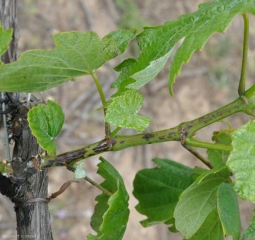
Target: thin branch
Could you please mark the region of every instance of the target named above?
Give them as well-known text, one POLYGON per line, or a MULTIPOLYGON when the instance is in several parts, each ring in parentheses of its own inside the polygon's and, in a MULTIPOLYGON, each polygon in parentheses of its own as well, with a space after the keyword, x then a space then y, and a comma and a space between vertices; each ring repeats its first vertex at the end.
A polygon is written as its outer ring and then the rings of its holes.
POLYGON ((213 167, 210 162, 205 159, 201 154, 194 149, 185 144, 182 144, 183 147, 191 153, 203 163, 209 168, 212 169, 213 167))
MULTIPOLYGON (((112 138, 106 138, 100 141, 69 152, 66 152, 56 156, 46 156, 41 165, 42 168, 54 167, 59 166, 71 166, 79 161, 95 155, 110 151, 117 151, 122 150, 126 148, 156 143, 172 141, 183 141, 183 133, 186 132, 185 139, 189 141, 188 139, 192 138, 196 131, 220 120, 239 112, 244 112, 244 113, 255 110, 255 96, 254 94, 249 98, 248 97, 247 102, 244 102, 242 97, 240 97, 231 103, 206 115, 191 121, 182 123, 177 126, 172 128, 154 132, 134 135, 118 135, 112 138)), ((202 147, 225 150, 230 151, 231 146, 224 145, 220 144, 207 143, 199 142, 195 147, 202 147)))

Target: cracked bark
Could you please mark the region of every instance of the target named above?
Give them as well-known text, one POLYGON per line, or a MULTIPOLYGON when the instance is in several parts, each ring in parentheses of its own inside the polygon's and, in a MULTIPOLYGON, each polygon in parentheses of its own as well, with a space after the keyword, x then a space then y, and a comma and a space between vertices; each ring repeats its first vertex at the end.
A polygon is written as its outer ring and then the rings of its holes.
MULTIPOLYGON (((17 108, 11 112, 11 119, 9 123, 9 129, 13 134, 15 144, 11 163, 13 170, 11 176, 7 177, 0 174, 0 190, 1 194, 5 195, 15 204, 14 209, 16 214, 17 226, 17 239, 20 240, 32 239, 39 240, 53 240, 50 222, 50 216, 47 202, 35 202, 25 203, 29 200, 36 198, 47 198, 48 182, 48 176, 47 169, 40 171, 35 164, 31 163, 32 158, 40 153, 41 150, 35 138, 30 131, 27 120, 27 112, 32 106, 37 105, 39 101, 33 97, 30 103, 26 103, 25 98, 21 98, 20 103, 17 108)), ((17 20, 17 0, 0 0, 0 18, 4 29, 13 28, 13 38, 6 53, 1 58, 4 63, 8 63, 17 60, 17 43, 18 39, 17 20)))

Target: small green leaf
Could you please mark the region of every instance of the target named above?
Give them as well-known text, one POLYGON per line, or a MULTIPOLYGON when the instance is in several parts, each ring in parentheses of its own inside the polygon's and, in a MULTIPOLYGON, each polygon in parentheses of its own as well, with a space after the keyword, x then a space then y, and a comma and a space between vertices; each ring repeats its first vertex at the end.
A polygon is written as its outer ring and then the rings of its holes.
POLYGON ((255 203, 255 156, 255 121, 250 121, 237 130, 232 134, 232 143, 233 149, 231 153, 227 162, 227 165, 234 174, 235 175, 234 190, 241 198, 250 200, 255 203))
MULTIPOLYGON (((5 53, 8 48, 8 45, 12 38, 12 31, 13 33, 12 29, 4 30, 2 26, 0 24, 0 56, 1 56, 5 53)), ((1 60, 0 62, 0 66, 2 64, 1 60)), ((0 86, 1 92, 2 90, 0 86)))
MULTIPOLYGON (((226 151, 224 151, 213 149, 208 149, 207 151, 208 157, 213 166, 213 167, 217 169, 222 167, 225 166, 227 160, 230 153, 226 151)), ((231 144, 231 137, 229 134, 223 133, 225 134, 221 134, 217 139, 216 143, 224 144, 229 145, 231 144)))
POLYGON ((73 31, 60 33, 53 36, 55 47, 52 51, 38 50, 31 50, 26 52, 21 55, 19 60, 13 63, 1 66, 0 71, 0 87, 1 91, 12 92, 37 92, 58 86, 79 76, 85 75, 89 75, 105 63, 123 52, 127 46, 128 41, 134 37, 134 31, 120 30, 106 36, 103 40, 100 40, 95 32, 88 32, 86 33, 73 31))
POLYGON ((61 108, 55 101, 49 100, 48 99, 47 104, 48 105, 41 104, 31 109, 28 114, 28 122, 33 134, 37 139, 38 142, 42 148, 46 150, 50 154, 56 154, 56 148, 54 140, 60 132, 64 123, 64 114, 61 108))
POLYGON ((75 172, 75 177, 73 178, 78 179, 82 179, 86 177, 86 173, 84 169, 83 168, 83 162, 80 163, 79 162, 76 166, 75 164, 75 170, 74 174, 75 172))
POLYGON ((224 235, 223 234, 221 223, 216 209, 215 209, 211 211, 201 226, 201 228, 190 238, 186 240, 202 240, 200 239, 209 240, 223 240, 224 235))
POLYGON ((216 194, 219 186, 225 179, 215 177, 217 178, 210 178, 205 180, 198 185, 197 183, 194 183, 182 193, 175 209, 174 213, 176 228, 180 231, 183 236, 188 239, 192 237, 201 227, 210 213, 216 209, 217 203, 216 194))
POLYGON ((217 208, 218 212, 221 222, 223 230, 225 236, 232 236, 234 240, 239 240, 241 223, 240 222, 239 208, 238 201, 236 195, 233 191, 232 186, 231 184, 223 183, 219 186, 218 190, 217 199, 217 208))
POLYGON ((145 169, 138 172, 134 180, 134 189, 133 193, 139 202, 136 208, 138 212, 147 216, 148 218, 140 223, 145 227, 147 227, 159 223, 172 220, 173 216, 174 209, 179 199, 180 194, 188 187, 191 185, 194 180, 194 173, 193 169, 176 162, 170 160, 157 158, 153 160, 158 166, 158 168, 149 169, 145 169))
POLYGON ((255 217, 254 215, 251 219, 251 223, 247 229, 242 233, 241 239, 255 239, 255 217))
POLYGON ((136 131, 141 131, 145 130, 148 126, 150 122, 150 119, 146 117, 138 115, 137 114, 143 102, 143 96, 136 91, 134 90, 125 91, 122 95, 114 97, 108 107, 105 119, 105 121, 109 123, 118 127, 131 128, 138 130, 136 131))
POLYGON ((96 197, 97 204, 95 208, 95 212, 92 217, 91 225, 93 229, 97 232, 97 237, 90 234, 87 239, 90 240, 96 239, 99 240, 104 240, 108 239, 121 240, 124 234, 126 227, 129 215, 128 203, 129 197, 124 185, 123 179, 122 178, 117 171, 111 164, 101 157, 100 156, 101 163, 98 164, 98 174, 102 176, 106 180, 100 185, 112 193, 112 196, 109 196, 104 193, 96 197))

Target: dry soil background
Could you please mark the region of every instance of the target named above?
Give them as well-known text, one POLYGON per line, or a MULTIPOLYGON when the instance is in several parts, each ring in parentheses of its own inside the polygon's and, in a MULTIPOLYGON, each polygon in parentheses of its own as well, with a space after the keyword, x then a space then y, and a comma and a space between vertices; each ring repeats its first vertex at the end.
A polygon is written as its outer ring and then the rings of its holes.
MULTIPOLYGON (((237 97, 237 88, 239 76, 242 33, 242 17, 237 17, 230 26, 228 31, 224 34, 215 34, 203 51, 195 53, 189 64, 184 65, 182 72, 174 87, 175 97, 169 96, 167 85, 168 69, 166 68, 157 76, 155 80, 145 86, 141 91, 145 96, 145 102, 141 112, 153 119, 148 131, 153 131, 173 127, 181 122, 191 120, 209 112, 231 101, 237 97)), ((138 0, 134 1, 120 0, 47 0, 43 1, 35 0, 20 0, 18 9, 20 32, 19 53, 32 48, 49 49, 53 48, 52 34, 62 31, 76 30, 83 31, 93 30, 101 37, 120 26, 140 28, 144 25, 157 25, 176 18, 182 14, 196 10, 198 5, 201 1, 193 0, 189 1, 181 0, 138 0)), ((42 97, 56 99, 62 106, 66 115, 66 120, 64 129, 58 139, 58 152, 64 152, 99 140, 104 137, 104 129, 102 112, 96 110, 101 107, 99 98, 92 80, 88 77, 82 77, 61 87, 44 92, 42 97)), ((190 166, 200 165, 200 163, 177 143, 171 142, 127 149, 121 152, 102 154, 116 167, 123 177, 131 198, 130 203, 131 214, 124 240, 139 239, 155 240, 176 239, 182 239, 179 235, 173 235, 162 225, 144 229, 138 222, 146 217, 138 214, 134 208, 137 202, 132 196, 132 182, 137 171, 145 167, 153 167, 151 159, 155 157, 168 158, 181 162, 190 166)), ((85 239, 86 234, 92 232, 89 223, 95 203, 94 198, 100 192, 85 181, 78 184, 73 184, 66 192, 50 203, 53 232, 56 240, 65 239, 85 239)), ((0 237, 4 234, 15 234, 15 217, 12 204, 4 197, 0 195, 0 237)), ((108 97, 113 91, 109 86, 116 78, 116 74, 112 69, 121 59, 109 62, 97 71, 108 97)), ((49 194, 57 190, 65 181, 74 178, 66 169, 49 169, 50 181, 49 194)), ((249 59, 249 81, 254 78, 255 36, 254 17, 251 18, 251 43, 249 59)), ((100 180, 96 174, 98 156, 85 160, 84 167, 88 175, 92 178, 100 180)), ((209 141, 213 131, 226 127, 222 122, 211 126, 199 133, 197 137, 209 141)), ((248 225, 252 207, 250 204, 241 202, 241 209, 243 228, 248 225)), ((229 119, 234 127, 238 127, 249 118, 239 114, 229 119)), ((134 45, 125 55, 126 57, 138 54, 134 45)), ((1 159, 5 157, 1 152, 1 159)), ((132 133, 131 130, 124 133, 132 133)))

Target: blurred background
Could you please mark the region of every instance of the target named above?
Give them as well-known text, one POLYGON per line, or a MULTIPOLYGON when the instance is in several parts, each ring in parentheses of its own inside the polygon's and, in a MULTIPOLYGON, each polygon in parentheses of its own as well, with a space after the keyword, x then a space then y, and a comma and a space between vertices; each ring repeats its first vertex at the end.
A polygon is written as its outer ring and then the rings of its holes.
MULTIPOLYGON (((155 131, 173 127, 182 122, 197 118, 228 103, 236 98, 240 70, 242 46, 243 25, 242 16, 237 16, 224 34, 214 34, 203 50, 194 54, 189 63, 184 65, 174 87, 175 97, 170 96, 168 90, 168 70, 170 62, 154 80, 142 88, 140 92, 144 94, 145 98, 141 113, 151 118, 152 122, 147 131, 155 131)), ((167 21, 176 19, 180 15, 195 11, 202 1, 194 0, 189 1, 183 0, 176 1, 172 0, 138 0, 77 0, 73 1, 63 0, 19 0, 18 5, 18 17, 20 33, 18 50, 19 54, 30 49, 43 49, 48 50, 54 48, 52 34, 64 31, 76 30, 81 31, 94 31, 101 37, 114 30, 121 28, 137 28, 140 32, 144 26, 152 26, 162 24, 167 21)), ((91 77, 80 77, 73 82, 69 82, 60 87, 42 93, 44 100, 51 98, 60 103, 65 113, 66 118, 63 130, 57 140, 59 154, 100 140, 104 137, 103 112, 97 109, 101 107, 100 99, 91 77)), ((172 159, 192 167, 197 166, 203 166, 191 154, 181 147, 180 143, 170 142, 126 149, 120 152, 108 153, 101 155, 115 166, 122 176, 130 195, 130 207, 131 213, 124 240, 137 239, 157 240, 176 239, 182 239, 180 235, 170 233, 164 224, 147 228, 143 228, 138 222, 146 218, 135 211, 137 201, 132 195, 133 188, 132 182, 137 171, 141 169, 154 167, 151 159, 156 157, 172 159)), ((68 190, 49 204, 51 213, 53 234, 56 240, 65 239, 83 240, 88 234, 93 232, 90 226, 90 219, 96 203, 94 199, 100 192, 87 182, 72 185, 68 190)), ((111 83, 116 79, 117 75, 112 68, 125 58, 139 55, 138 47, 133 42, 124 55, 105 64, 97 72, 108 98, 114 91, 111 87, 111 83)), ((16 230, 15 214, 12 203, 4 196, 0 195, 0 236, 5 235, 15 234, 16 230)), ((63 168, 49 169, 49 195, 58 190, 64 182, 73 178, 73 174, 63 168)), ((250 41, 248 75, 249 86, 254 83, 255 69, 255 35, 254 16, 250 16, 250 41)), ((102 180, 96 174, 99 155, 85 160, 84 167, 89 177, 100 182, 102 180)), ((223 123, 216 123, 202 130, 197 135, 198 139, 210 141, 213 132, 228 127, 223 123)), ((240 201, 240 208, 243 229, 249 225, 249 219, 252 214, 253 206, 247 202, 240 201)), ((242 114, 237 114, 227 120, 235 127, 239 127, 250 118, 242 114)), ((4 149, 4 140, 1 134, 1 149, 4 149)), ((122 134, 133 134, 135 131, 127 130, 122 134)), ((1 150, 1 159, 5 158, 4 150, 1 150)), ((200 152, 205 155, 205 150, 200 152)))

